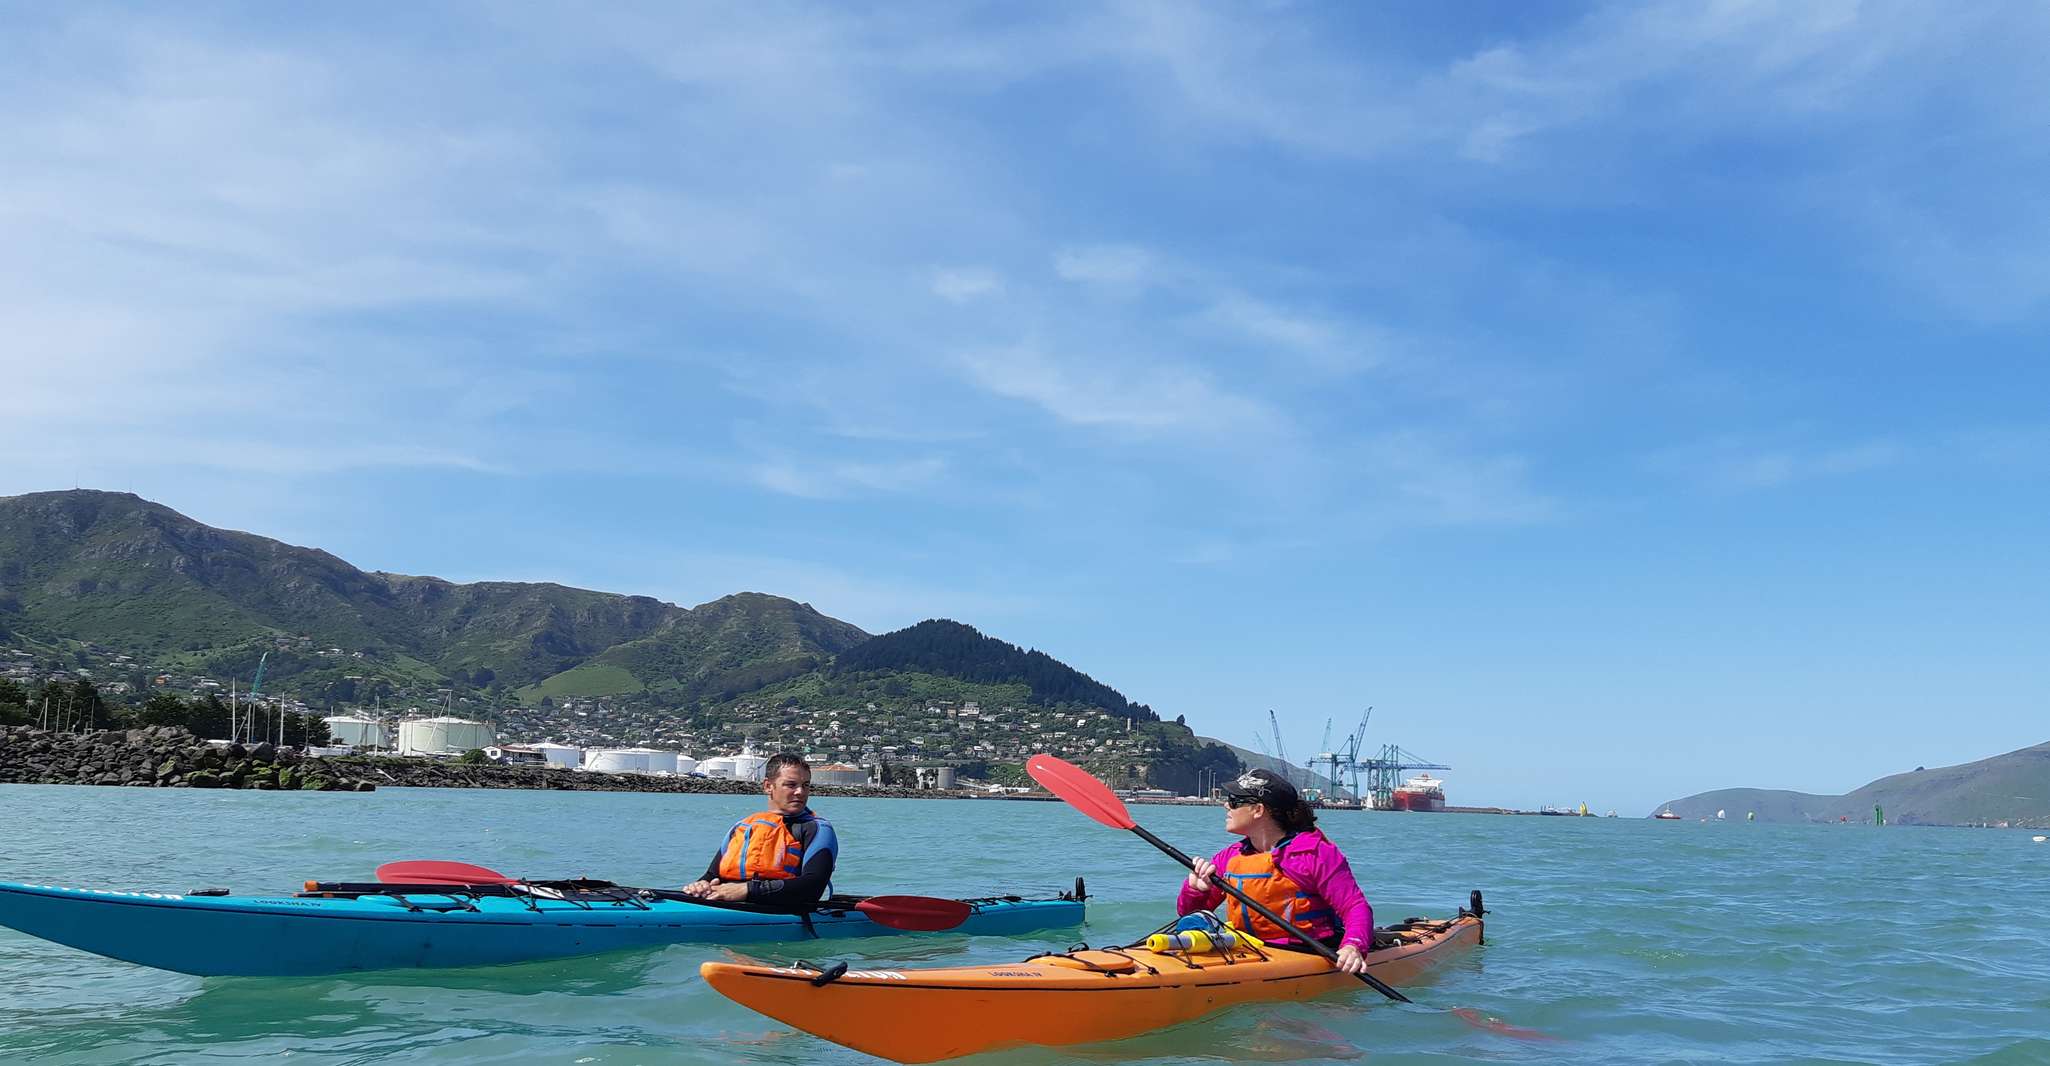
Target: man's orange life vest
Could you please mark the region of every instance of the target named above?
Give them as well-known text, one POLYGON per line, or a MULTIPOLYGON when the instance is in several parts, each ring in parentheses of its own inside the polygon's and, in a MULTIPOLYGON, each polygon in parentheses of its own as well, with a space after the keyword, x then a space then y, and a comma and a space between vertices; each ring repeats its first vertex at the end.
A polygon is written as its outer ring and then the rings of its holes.
MULTIPOLYGON (((1316 936, 1314 923, 1320 920, 1331 923, 1335 915, 1326 902, 1303 889, 1283 873, 1270 852, 1241 853, 1233 856, 1219 875, 1248 896, 1284 918, 1308 935, 1316 936)), ((1236 899, 1227 897, 1227 921, 1233 926, 1247 930, 1262 941, 1277 942, 1291 939, 1286 931, 1254 913, 1236 899)))
POLYGON ((751 815, 737 823, 730 832, 718 871, 720 880, 738 882, 753 879, 788 879, 797 877, 801 872, 804 847, 788 827, 782 815, 774 811, 765 811, 751 815))

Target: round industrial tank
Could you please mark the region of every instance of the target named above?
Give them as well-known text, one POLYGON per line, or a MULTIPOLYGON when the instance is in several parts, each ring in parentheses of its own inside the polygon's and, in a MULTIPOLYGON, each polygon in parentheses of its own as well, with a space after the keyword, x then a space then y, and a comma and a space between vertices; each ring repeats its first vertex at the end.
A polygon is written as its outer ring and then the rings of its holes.
POLYGON ((676 772, 677 758, 676 753, 641 747, 594 749, 586 754, 585 769, 601 772, 651 774, 659 773, 672 774, 676 772))
POLYGON ((754 781, 761 781, 768 758, 746 751, 733 757, 734 762, 733 775, 735 780, 754 781))
POLYGON ((859 786, 868 784, 868 772, 863 768, 840 763, 829 763, 812 767, 812 784, 817 785, 844 786, 859 786))
POLYGON ((407 720, 400 723, 398 750, 400 754, 456 754, 495 745, 496 734, 487 723, 452 717, 440 717, 407 720))
POLYGON ((697 771, 699 764, 697 760, 687 755, 678 754, 676 761, 676 772, 680 775, 686 775, 697 771))
POLYGON ((639 749, 625 748, 591 749, 585 752, 584 768, 591 771, 619 774, 624 773, 645 773, 648 765, 643 752, 639 749))
POLYGON ((357 747, 382 747, 388 745, 389 739, 385 724, 375 719, 350 715, 343 715, 324 718, 329 729, 333 744, 357 747))
POLYGON ((548 766, 559 768, 574 768, 580 765, 583 755, 582 749, 574 746, 549 742, 542 742, 531 746, 543 753, 548 766))
POLYGON ((678 757, 676 753, 657 749, 641 748, 636 750, 642 755, 646 768, 643 773, 672 774, 677 773, 678 757))

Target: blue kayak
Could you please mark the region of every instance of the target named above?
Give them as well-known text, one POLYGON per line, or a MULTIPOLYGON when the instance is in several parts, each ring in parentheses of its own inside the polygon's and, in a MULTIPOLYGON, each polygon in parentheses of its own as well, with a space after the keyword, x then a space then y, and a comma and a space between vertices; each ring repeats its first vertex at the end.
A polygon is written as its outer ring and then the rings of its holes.
MULTIPOLYGON (((203 976, 300 976, 410 968, 472 967, 534 961, 680 943, 735 944, 902 935, 858 909, 862 898, 836 896, 798 912, 680 899, 673 893, 578 880, 489 887, 351 886, 354 891, 255 896, 117 891, 0 882, 0 925, 81 950, 145 966, 203 976)), ((1042 900, 1007 896, 960 900, 969 911, 952 933, 1010 935, 1081 924, 1085 908, 1078 890, 1042 900)))

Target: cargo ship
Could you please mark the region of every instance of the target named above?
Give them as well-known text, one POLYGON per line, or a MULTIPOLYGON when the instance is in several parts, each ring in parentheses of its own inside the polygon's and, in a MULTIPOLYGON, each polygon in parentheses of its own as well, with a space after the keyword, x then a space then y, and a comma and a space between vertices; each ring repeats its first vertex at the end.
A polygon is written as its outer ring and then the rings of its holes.
POLYGON ((1424 772, 1412 778, 1392 791, 1392 808, 1396 810, 1427 812, 1443 811, 1446 806, 1442 780, 1434 778, 1424 772))

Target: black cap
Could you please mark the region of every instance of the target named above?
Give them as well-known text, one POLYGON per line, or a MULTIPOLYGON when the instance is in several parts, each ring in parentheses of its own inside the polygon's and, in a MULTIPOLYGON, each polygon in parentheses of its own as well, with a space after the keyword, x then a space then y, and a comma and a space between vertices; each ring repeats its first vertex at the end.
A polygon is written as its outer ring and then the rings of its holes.
POLYGON ((1297 790, 1285 779, 1269 770, 1255 768, 1222 785, 1222 790, 1229 796, 1259 802, 1275 810, 1284 810, 1296 806, 1300 801, 1297 790))

